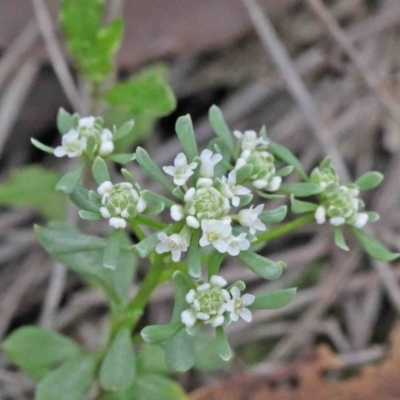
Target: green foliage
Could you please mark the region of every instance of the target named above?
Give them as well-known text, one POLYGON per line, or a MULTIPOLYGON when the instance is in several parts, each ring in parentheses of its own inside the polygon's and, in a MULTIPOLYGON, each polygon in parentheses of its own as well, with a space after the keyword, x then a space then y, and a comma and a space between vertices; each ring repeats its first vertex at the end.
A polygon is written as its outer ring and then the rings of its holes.
POLYGON ((355 183, 359 188, 362 191, 370 190, 375 188, 380 185, 383 179, 383 175, 380 173, 375 171, 371 171, 364 174, 357 179, 355 183))
POLYGON ((339 227, 335 227, 334 232, 334 240, 336 245, 340 248, 346 251, 349 251, 349 248, 346 243, 345 240, 342 229, 339 227))
POLYGON ((296 197, 307 197, 316 194, 320 193, 322 190, 320 186, 318 184, 306 182, 307 183, 286 183, 281 185, 279 189, 279 192, 295 196, 296 197))
POLYGON ((97 184, 100 185, 104 182, 109 181, 110 181, 110 176, 108 170, 107 164, 105 162, 101 157, 97 156, 93 164, 92 169, 93 176, 97 184))
POLYGON ((288 289, 283 289, 265 293, 257 295, 254 302, 247 308, 256 309, 276 309, 281 308, 289 304, 294 297, 296 293, 296 288, 292 288, 288 289))
POLYGON ((106 26, 102 26, 102 20, 105 4, 104 0, 63 0, 60 19, 67 41, 68 46, 79 68, 84 76, 89 80, 96 83, 102 82, 112 69, 112 59, 121 44, 123 32, 123 25, 121 20, 115 20, 106 26))
POLYGON ((182 388, 177 383, 170 379, 157 374, 143 374, 136 379, 135 384, 131 391, 133 397, 128 397, 127 400, 161 400, 159 399, 168 400, 187 400, 187 397, 182 388))
POLYGON ((5 182, 0 185, 0 205, 9 206, 18 206, 31 207, 39 211, 45 218, 61 220, 65 217, 66 205, 65 197, 61 194, 54 191, 54 188, 61 177, 57 173, 41 167, 31 165, 23 168, 17 171, 5 182))
POLYGON ((146 343, 153 344, 163 342, 171 338, 176 335, 179 331, 183 329, 184 326, 180 321, 166 325, 150 325, 146 327, 141 331, 141 335, 143 339, 146 343))
POLYGON ((190 115, 179 117, 176 123, 175 129, 178 137, 183 148, 185 153, 189 160, 193 160, 198 155, 198 151, 194 133, 192 121, 190 115))
POLYGON ((217 354, 225 361, 227 361, 231 359, 233 354, 229 344, 228 339, 224 330, 222 327, 217 327, 216 330, 217 354))
POLYGON ((79 346, 66 337, 54 332, 34 327, 23 327, 13 332, 2 344, 1 348, 10 360, 27 374, 34 379, 39 380, 45 376, 50 370, 65 362, 81 356, 83 352, 79 346))
POLYGON ((265 210, 260 214, 259 219, 265 224, 269 224, 281 222, 286 216, 287 212, 287 206, 281 206, 273 210, 265 210))
POLYGON ((294 197, 294 195, 291 195, 290 199, 291 203, 291 210, 293 213, 300 214, 304 213, 313 212, 317 209, 318 205, 313 203, 299 200, 294 197))
POLYGON ((57 183, 55 187, 56 190, 60 190, 61 191, 65 194, 71 194, 77 187, 81 178, 85 166, 84 164, 80 164, 79 166, 66 173, 57 183))
POLYGON ((264 279, 268 279, 272 280, 277 279, 281 276, 283 270, 283 266, 280 262, 275 262, 258 254, 254 253, 250 251, 242 251, 238 256, 239 259, 243 264, 245 266, 264 279))
POLYGON ((232 153, 234 146, 232 136, 232 134, 225 120, 221 111, 217 106, 213 105, 209 111, 209 119, 212 126, 216 134, 222 141, 232 153))

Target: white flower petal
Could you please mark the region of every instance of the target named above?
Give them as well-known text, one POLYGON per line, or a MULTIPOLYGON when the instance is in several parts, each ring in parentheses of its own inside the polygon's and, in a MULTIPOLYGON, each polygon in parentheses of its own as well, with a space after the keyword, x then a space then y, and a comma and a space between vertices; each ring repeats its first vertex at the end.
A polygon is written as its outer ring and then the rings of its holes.
POLYGON ((195 217, 191 216, 187 216, 186 219, 186 221, 187 225, 191 227, 196 229, 200 227, 200 223, 199 222, 195 217))
POLYGON ((67 153, 64 147, 63 146, 60 146, 56 147, 54 151, 54 155, 57 157, 62 157, 66 155, 67 153))
POLYGON ((213 275, 210 279, 209 281, 212 286, 224 287, 227 285, 227 281, 222 277, 217 275, 213 275))
POLYGON ((368 221, 369 219, 368 214, 364 213, 360 213, 358 214, 357 215, 356 220, 354 224, 355 227, 360 229, 364 227, 368 221))
POLYGON ((238 321, 239 317, 239 315, 237 313, 233 312, 232 313, 231 311, 230 316, 231 321, 235 322, 238 321))
POLYGON ((113 185, 110 181, 105 181, 98 187, 97 191, 100 196, 104 196, 106 193, 110 193, 113 189, 114 186, 113 185))
POLYGON ((252 315, 250 310, 246 308, 242 309, 239 314, 241 318, 247 322, 251 322, 252 318, 252 315))
POLYGON ((126 222, 123 218, 117 217, 111 217, 109 221, 110 226, 111 226, 117 229, 122 228, 123 230, 126 226, 126 222))
POLYGON ((170 213, 171 217, 174 221, 179 221, 183 219, 184 217, 184 211, 182 206, 178 205, 172 205, 170 209, 170 213))
POLYGON ((255 300, 255 296, 250 294, 244 294, 241 298, 245 306, 251 305, 255 300))
POLYGON ((316 220, 317 224, 321 224, 325 223, 326 219, 326 212, 324 206, 319 206, 316 210, 314 215, 316 220))
POLYGON ((238 287, 234 286, 232 287, 230 293, 231 291, 232 297, 233 299, 240 298, 240 295, 241 293, 238 287))
POLYGON ((190 310, 186 310, 181 313, 181 320, 184 325, 186 325, 186 327, 193 327, 196 322, 196 317, 192 311, 190 310))

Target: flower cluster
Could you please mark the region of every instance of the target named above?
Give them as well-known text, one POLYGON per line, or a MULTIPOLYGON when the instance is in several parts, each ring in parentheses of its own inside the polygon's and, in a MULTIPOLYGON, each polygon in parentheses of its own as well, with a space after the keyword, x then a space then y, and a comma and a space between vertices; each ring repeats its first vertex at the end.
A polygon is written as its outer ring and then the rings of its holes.
POLYGON ((319 167, 315 168, 312 172, 310 177, 312 182, 319 184, 323 191, 319 194, 320 204, 315 212, 316 223, 321 224, 325 223, 328 217, 330 223, 335 226, 339 226, 345 224, 353 225, 357 228, 363 228, 369 219, 368 213, 361 211, 364 206, 364 202, 358 198, 360 191, 356 184, 340 184, 338 175, 334 168, 328 163, 319 167))
POLYGON ((255 296, 248 294, 242 296, 238 287, 234 286, 229 291, 225 288, 227 284, 226 280, 220 276, 215 275, 210 278, 208 283, 199 284, 196 288, 189 291, 186 296, 186 300, 189 305, 188 309, 182 312, 181 316, 181 320, 186 327, 189 333, 191 333, 191 328, 199 321, 210 324, 214 327, 222 326, 226 322, 237 321, 240 317, 249 322, 253 319, 250 311, 247 307, 254 302, 255 296))
POLYGON ((143 212, 147 206, 146 202, 142 197, 140 188, 136 183, 135 185, 125 182, 113 185, 109 180, 101 184, 98 188, 98 193, 101 197, 101 204, 102 206, 99 211, 104 218, 109 219, 109 224, 116 229, 126 227, 126 220, 132 219, 139 213, 143 212))
POLYGON ((88 154, 95 155, 106 156, 114 151, 113 135, 111 131, 103 127, 103 121, 101 118, 89 117, 79 118, 77 125, 62 136, 62 145, 55 148, 54 153, 55 157, 61 157, 66 156, 72 158, 88 154))

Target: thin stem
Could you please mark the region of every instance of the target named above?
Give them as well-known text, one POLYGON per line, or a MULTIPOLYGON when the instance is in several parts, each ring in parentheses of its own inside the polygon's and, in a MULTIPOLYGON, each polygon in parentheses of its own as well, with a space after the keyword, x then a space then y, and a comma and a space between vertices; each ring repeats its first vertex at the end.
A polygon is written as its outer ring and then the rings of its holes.
POLYGON ((314 220, 314 214, 307 214, 287 223, 276 228, 270 230, 266 232, 262 233, 257 236, 257 240, 254 244, 256 245, 265 242, 278 238, 284 235, 301 227, 314 220))

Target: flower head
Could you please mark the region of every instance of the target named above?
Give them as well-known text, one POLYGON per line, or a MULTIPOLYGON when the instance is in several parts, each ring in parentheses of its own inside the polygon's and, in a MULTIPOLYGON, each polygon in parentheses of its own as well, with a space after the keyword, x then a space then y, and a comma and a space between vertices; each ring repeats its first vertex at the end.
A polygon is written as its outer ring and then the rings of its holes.
POLYGON ((231 235, 232 228, 229 222, 222 221, 218 220, 201 220, 201 226, 203 233, 202 237, 200 239, 199 243, 201 247, 204 247, 211 244, 221 253, 225 253, 227 250, 227 246, 226 239, 231 235))
POLYGON ((180 260, 181 254, 182 252, 186 252, 188 248, 188 243, 184 236, 179 234, 171 234, 169 237, 165 232, 160 232, 156 237, 161 241, 157 245, 155 249, 157 253, 162 254, 162 253, 171 252, 172 260, 176 262, 180 260))
POLYGON ((238 219, 239 223, 243 226, 249 227, 250 234, 255 234, 257 230, 260 231, 265 231, 266 227, 261 221, 258 217, 261 213, 263 211, 264 205, 258 205, 255 209, 253 205, 248 209, 241 210, 238 215, 238 219))
POLYGON ((241 148, 243 151, 248 150, 252 151, 258 146, 268 146, 268 142, 265 138, 259 137, 258 136, 256 132, 252 130, 248 130, 243 133, 243 134, 239 131, 235 131, 233 132, 234 136, 240 140, 241 144, 241 148))
POLYGON ((246 233, 242 233, 238 236, 232 236, 234 235, 229 236, 226 240, 226 246, 227 244, 226 252, 232 256, 236 256, 242 251, 248 250, 250 247, 250 243, 248 239, 247 241, 246 235, 247 237, 246 233))
POLYGON ((137 214, 143 212, 147 205, 143 198, 141 196, 141 192, 138 185, 133 186, 131 183, 125 182, 113 185, 111 182, 107 181, 101 184, 98 189, 98 193, 101 197, 101 202, 102 206, 99 211, 104 218, 110 219, 109 224, 115 228, 126 228, 126 219, 134 218, 137 214))
POLYGON ((250 294, 246 294, 241 297, 241 293, 239 289, 234 286, 231 290, 232 299, 227 302, 226 306, 226 310, 230 313, 229 316, 232 321, 237 321, 240 317, 247 322, 251 322, 252 318, 251 312, 246 306, 250 305, 255 301, 255 296, 250 294))
POLYGON ((228 175, 228 177, 224 176, 220 179, 221 185, 221 190, 220 188, 221 193, 229 199, 231 199, 232 205, 235 207, 239 206, 240 202, 240 196, 250 194, 251 190, 245 187, 240 185, 236 185, 236 170, 232 170, 228 175))
POLYGON ((163 167, 164 172, 169 175, 173 176, 173 180, 176 185, 180 186, 184 185, 193 174, 193 170, 197 167, 198 163, 194 162, 187 164, 187 159, 185 153, 179 153, 176 157, 174 161, 174 166, 169 166, 163 167))
POLYGON ((80 137, 79 132, 73 129, 69 131, 69 132, 62 136, 62 145, 55 148, 54 153, 55 156, 58 157, 68 156, 70 158, 78 157, 82 155, 82 154, 86 149, 87 139, 83 137, 80 137))

